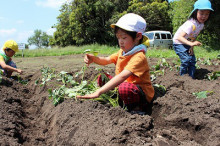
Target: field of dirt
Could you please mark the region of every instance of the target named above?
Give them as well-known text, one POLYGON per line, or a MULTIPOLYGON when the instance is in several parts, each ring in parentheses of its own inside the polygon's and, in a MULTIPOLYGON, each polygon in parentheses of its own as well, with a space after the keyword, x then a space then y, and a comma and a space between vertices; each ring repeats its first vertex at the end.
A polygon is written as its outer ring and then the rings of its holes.
MULTIPOLYGON (((134 145, 141 146, 174 146, 178 145, 183 146, 220 146, 220 78, 210 81, 205 78, 206 75, 214 71, 220 71, 220 60, 215 60, 215 65, 205 65, 199 64, 200 68, 196 70, 196 79, 192 79, 188 76, 179 76, 177 71, 174 69, 165 68, 165 74, 158 77, 153 81, 153 84, 159 84, 166 87, 166 93, 162 94, 156 90, 156 97, 153 102, 152 111, 147 115, 132 114, 119 107, 112 107, 108 105, 104 105, 96 101, 76 101, 73 99, 67 99, 63 102, 55 107, 52 102, 48 97, 48 90, 54 84, 48 84, 44 86, 35 85, 35 81, 42 76, 40 70, 44 65, 56 69, 57 73, 62 70, 72 73, 78 72, 83 67, 83 55, 70 55, 72 56, 48 57, 22 58, 14 58, 17 66, 25 71, 21 78, 28 81, 28 85, 24 85, 14 80, 3 77, 3 81, 0 85, 0 145, 4 146, 7 145, 13 146, 14 145, 35 146, 44 145, 65 146, 69 145, 84 146, 101 146, 105 145, 112 146, 134 145), (213 91, 213 94, 208 95, 207 98, 197 98, 193 93, 202 91, 213 91)), ((95 69, 97 65, 92 65, 86 70, 85 77, 89 79, 93 78, 96 73, 95 69)), ((113 75, 115 66, 111 65, 103 69, 113 75)), ((156 65, 159 59, 153 58, 148 59, 150 66, 156 65)), ((167 59, 171 66, 174 59, 167 59)))

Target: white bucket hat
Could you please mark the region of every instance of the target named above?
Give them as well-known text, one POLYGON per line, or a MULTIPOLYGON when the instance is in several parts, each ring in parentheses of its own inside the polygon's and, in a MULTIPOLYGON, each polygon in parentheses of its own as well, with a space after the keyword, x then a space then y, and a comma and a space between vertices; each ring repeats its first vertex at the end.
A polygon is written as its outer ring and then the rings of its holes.
POLYGON ((145 31, 147 25, 145 19, 138 15, 133 13, 129 13, 124 15, 116 22, 118 23, 114 24, 111 24, 111 26, 114 30, 115 26, 116 26, 123 29, 127 31, 137 32, 142 33, 143 37, 143 42, 141 42, 147 46, 149 46, 149 40, 147 36, 143 35, 143 34, 145 31))
POLYGON ((132 31, 137 32, 144 33, 144 32, 146 28, 146 21, 140 16, 136 14, 132 13, 127 13, 129 14, 126 14, 119 19, 116 24, 111 24, 111 27, 114 28, 116 27, 114 26, 118 26, 118 27, 128 31, 132 31))

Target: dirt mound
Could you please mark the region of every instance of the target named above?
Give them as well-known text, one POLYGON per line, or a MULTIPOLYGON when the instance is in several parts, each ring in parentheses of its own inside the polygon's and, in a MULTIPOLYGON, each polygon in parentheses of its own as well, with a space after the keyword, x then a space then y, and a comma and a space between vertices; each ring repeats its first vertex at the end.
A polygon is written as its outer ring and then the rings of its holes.
MULTIPOLYGON (((0 85, 0 91, 1 95, 0 102, 0 145, 94 145, 114 145, 152 145, 161 146, 166 145, 170 146, 179 145, 194 145, 215 146, 220 145, 219 139, 220 135, 220 79, 209 81, 205 77, 208 73, 220 70, 220 65, 212 66, 200 65, 201 69, 197 70, 195 81, 188 76, 179 76, 177 71, 165 67, 165 74, 158 77, 153 81, 153 84, 159 84, 165 86, 166 90, 165 94, 157 93, 152 108, 152 114, 146 115, 131 114, 119 107, 114 108, 108 105, 104 105, 96 101, 76 101, 72 99, 67 99, 63 102, 55 107, 52 102, 48 97, 48 88, 56 88, 56 81, 42 86, 36 85, 36 80, 42 77, 39 69, 34 73, 27 72, 23 78, 29 80, 28 85, 23 85, 14 80, 5 78, 0 85), (214 91, 206 97, 208 98, 198 98, 192 94, 201 91, 214 91)), ((85 79, 89 79, 94 78, 97 73, 94 65, 85 73, 85 79)), ((71 64, 67 65, 71 75, 81 70, 81 67, 74 67, 71 72, 71 64)), ((111 66, 105 69, 111 74, 114 75, 114 68, 111 66)), ((153 65, 159 60, 149 59, 150 65, 153 65)), ((62 61, 62 58, 57 59, 62 61)))
POLYGON ((1 125, 0 130, 0 144, 5 145, 17 145, 23 143, 24 139, 22 135, 23 131, 26 127, 25 122, 26 114, 24 110, 26 100, 29 98, 31 94, 29 90, 20 84, 16 82, 11 79, 8 79, 3 77, 3 80, 0 86, 0 91, 1 95, 0 102, 0 109, 1 107, 0 114, 0 121, 1 125))

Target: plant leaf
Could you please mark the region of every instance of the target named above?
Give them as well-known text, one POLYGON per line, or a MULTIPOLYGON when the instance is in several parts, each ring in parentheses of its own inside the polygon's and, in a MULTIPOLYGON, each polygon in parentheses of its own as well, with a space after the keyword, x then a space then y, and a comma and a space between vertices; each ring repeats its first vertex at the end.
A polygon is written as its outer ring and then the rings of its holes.
POLYGON ((208 98, 206 97, 210 94, 213 94, 213 91, 203 91, 195 93, 192 94, 196 96, 196 98, 200 98, 198 99, 203 98, 208 98))

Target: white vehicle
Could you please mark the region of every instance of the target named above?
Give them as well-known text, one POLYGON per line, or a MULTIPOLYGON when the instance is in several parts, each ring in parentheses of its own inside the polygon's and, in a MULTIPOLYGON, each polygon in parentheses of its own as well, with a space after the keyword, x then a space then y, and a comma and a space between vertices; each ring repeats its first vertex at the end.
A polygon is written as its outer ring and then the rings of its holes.
POLYGON ((144 33, 144 35, 145 35, 149 38, 150 46, 150 47, 154 47, 156 48, 160 47, 163 48, 167 48, 171 49, 173 44, 172 38, 172 34, 168 31, 163 31, 157 30, 159 31, 149 31, 144 33))

